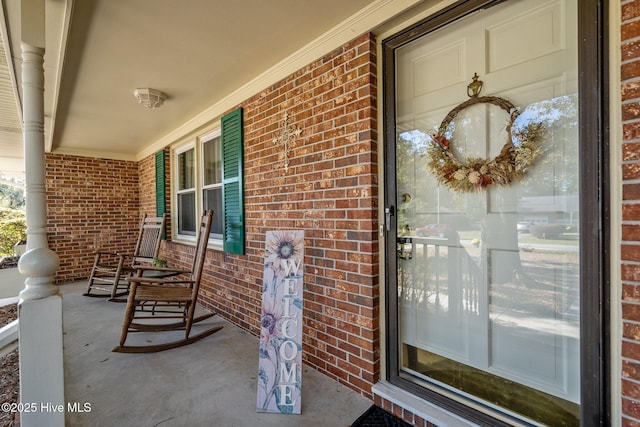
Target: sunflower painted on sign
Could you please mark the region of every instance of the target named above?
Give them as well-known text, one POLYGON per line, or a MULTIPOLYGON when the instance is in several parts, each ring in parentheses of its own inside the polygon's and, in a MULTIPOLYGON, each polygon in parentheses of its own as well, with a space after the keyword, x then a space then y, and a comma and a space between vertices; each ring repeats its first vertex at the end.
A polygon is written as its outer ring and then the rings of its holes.
POLYGON ((265 267, 273 269, 275 276, 282 276, 287 271, 287 267, 290 266, 292 261, 296 263, 302 261, 304 248, 304 236, 303 232, 297 231, 273 231, 267 234, 266 241, 266 254, 265 267))

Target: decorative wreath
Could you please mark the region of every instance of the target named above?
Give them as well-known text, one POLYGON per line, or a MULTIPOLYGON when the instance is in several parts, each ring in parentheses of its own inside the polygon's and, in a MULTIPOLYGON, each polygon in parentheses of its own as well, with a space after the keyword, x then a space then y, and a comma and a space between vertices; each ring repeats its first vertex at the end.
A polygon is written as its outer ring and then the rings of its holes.
POLYGON ((545 132, 543 123, 531 122, 525 127, 516 132, 512 132, 512 124, 520 114, 517 108, 507 100, 498 97, 486 96, 484 97, 473 97, 457 106, 449 112, 440 125, 437 132, 432 136, 433 142, 427 149, 430 159, 427 166, 433 172, 440 183, 445 184, 455 191, 477 191, 493 184, 508 185, 513 181, 521 178, 525 175, 526 171, 542 153, 542 142, 545 132), (466 108, 479 103, 485 103, 495 105, 506 111, 509 115, 506 127, 507 141, 497 156, 492 159, 473 158, 469 157, 464 161, 459 160, 454 154, 451 149, 453 141, 446 136, 446 132, 451 122, 460 112, 466 108))

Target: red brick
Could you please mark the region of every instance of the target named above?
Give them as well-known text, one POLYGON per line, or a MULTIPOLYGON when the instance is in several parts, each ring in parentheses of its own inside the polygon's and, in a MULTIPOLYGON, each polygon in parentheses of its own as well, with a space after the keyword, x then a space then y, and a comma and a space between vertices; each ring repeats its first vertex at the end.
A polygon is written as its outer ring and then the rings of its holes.
POLYGON ((623 417, 621 427, 640 427, 640 422, 636 420, 633 420, 626 418, 623 417))
POLYGON ((623 128, 623 139, 626 141, 635 140, 640 138, 640 122, 632 122, 630 123, 623 123, 622 130, 623 128))
POLYGON ((626 80, 631 79, 640 75, 640 61, 634 61, 621 65, 621 72, 620 76, 622 81, 626 80))
POLYGON ((629 261, 640 261, 640 245, 621 245, 621 259, 629 261))
POLYGON ((640 324, 631 323, 627 322, 623 322, 623 337, 631 340, 640 341, 640 324))
MULTIPOLYGON (((640 32, 640 21, 632 21, 634 22, 627 23, 621 26, 621 41, 625 42, 624 41, 635 38, 640 32)), ((624 44, 623 49, 624 51, 624 44)))
POLYGON ((623 200, 640 200, 640 184, 625 184, 627 185, 623 185, 623 200))
POLYGON ((634 203, 626 203, 622 205, 622 217, 623 221, 631 221, 640 220, 640 204, 634 203))
POLYGON ((622 145, 622 156, 624 161, 640 160, 640 144, 636 143, 628 143, 622 145))
POLYGON ((622 240, 640 240, 640 225, 633 224, 633 225, 622 224, 622 240))
POLYGON ((640 321, 640 304, 628 303, 622 302, 622 311, 623 319, 638 322, 640 321))
POLYGON ((630 302, 640 302, 640 286, 637 285, 623 284, 622 293, 622 297, 623 301, 630 302))
POLYGON ((629 416, 635 417, 640 419, 640 403, 636 400, 627 399, 623 398, 622 401, 622 408, 624 413, 629 416))
POLYGON ((622 395, 629 398, 637 400, 640 399, 640 384, 634 381, 623 379, 622 382, 622 395))
MULTIPOLYGON (((623 43, 622 48, 621 46, 622 58, 620 58, 624 61, 636 58, 640 55, 640 44, 636 41, 627 43, 623 43)), ((634 36, 634 30, 637 35, 638 26, 638 22, 635 22, 628 24, 622 28, 623 36, 634 36)))
POLYGON ((633 1, 628 3, 621 6, 621 18, 622 22, 635 18, 640 16, 640 5, 637 1, 633 1))
POLYGON ((622 104, 622 120, 625 121, 634 120, 640 117, 640 105, 636 102, 631 102, 633 103, 622 104))
POLYGON ((622 344, 622 355, 623 357, 635 360, 640 360, 640 343, 623 339, 622 344))
POLYGON ((623 177, 624 180, 629 180, 636 179, 640 178, 640 164, 634 163, 630 163, 632 164, 626 164, 622 165, 623 177))
POLYGON ((622 375, 624 378, 628 378, 636 381, 640 380, 640 363, 628 361, 623 361, 622 371, 622 375))

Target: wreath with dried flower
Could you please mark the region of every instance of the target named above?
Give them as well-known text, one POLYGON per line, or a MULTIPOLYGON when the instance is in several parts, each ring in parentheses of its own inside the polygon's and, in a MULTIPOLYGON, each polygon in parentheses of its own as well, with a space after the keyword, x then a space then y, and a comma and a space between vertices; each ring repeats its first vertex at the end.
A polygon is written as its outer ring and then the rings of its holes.
POLYGON ((512 130, 512 125, 521 112, 506 99, 490 96, 485 97, 474 97, 458 105, 447 114, 438 129, 437 133, 432 135, 432 141, 427 150, 430 157, 427 167, 435 174, 438 181, 448 186, 453 190, 467 192, 480 190, 492 184, 509 185, 515 180, 523 177, 527 170, 542 153, 542 144, 545 133, 545 128, 543 122, 531 122, 517 131, 512 130), (492 159, 475 158, 470 157, 463 161, 458 159, 451 150, 453 139, 447 138, 446 133, 451 122, 460 112, 466 108, 479 103, 485 103, 495 105, 506 111, 509 115, 506 125, 507 141, 497 156, 492 159))

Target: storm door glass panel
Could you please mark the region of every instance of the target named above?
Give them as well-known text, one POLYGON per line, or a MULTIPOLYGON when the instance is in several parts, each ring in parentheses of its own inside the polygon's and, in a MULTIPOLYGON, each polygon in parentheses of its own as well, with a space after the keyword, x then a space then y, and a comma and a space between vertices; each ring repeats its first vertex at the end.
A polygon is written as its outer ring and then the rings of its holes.
POLYGON ((196 230, 196 211, 195 188, 195 149, 191 148, 178 154, 178 187, 177 194, 178 216, 178 235, 195 236, 196 230))
POLYGON ((580 400, 579 307, 579 153, 577 100, 576 1, 530 1, 507 2, 474 14, 396 49, 396 130, 397 281, 399 324, 399 367, 401 375, 421 385, 466 400, 470 399, 513 416, 547 425, 578 425, 580 400), (512 143, 521 160, 530 154, 519 145, 533 141, 538 136, 543 151, 519 177, 499 157, 505 145, 512 143), (480 96, 493 96, 509 102, 514 108, 486 100, 456 110, 461 103, 470 99, 468 87, 475 72, 482 83, 480 96), (432 148, 437 133, 456 161, 441 159, 434 163, 432 148), (503 174, 514 181, 501 186, 495 169, 504 166, 503 174), (483 160, 485 167, 470 167, 473 158, 483 160), (511 124, 509 118, 515 111, 517 117, 511 124))
POLYGON ((204 209, 212 209, 214 212, 213 221, 210 233, 210 238, 218 239, 222 239, 223 225, 222 196, 222 165, 220 137, 219 136, 203 142, 203 175, 203 205, 204 209))

